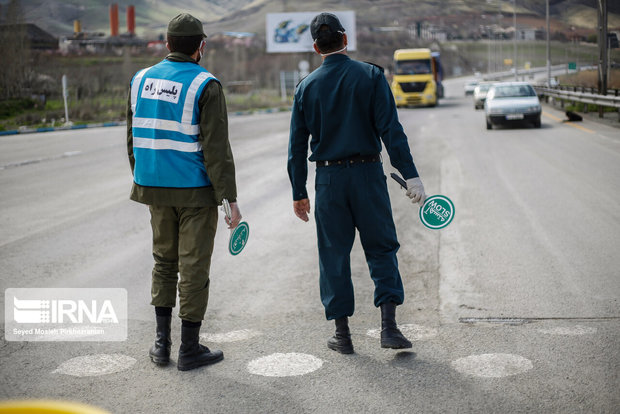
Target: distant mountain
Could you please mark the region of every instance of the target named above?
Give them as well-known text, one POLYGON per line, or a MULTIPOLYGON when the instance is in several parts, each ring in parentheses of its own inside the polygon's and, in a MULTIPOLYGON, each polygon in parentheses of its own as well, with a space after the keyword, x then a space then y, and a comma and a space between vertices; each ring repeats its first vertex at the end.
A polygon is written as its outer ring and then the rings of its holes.
MULTIPOLYGON (((138 35, 147 38, 154 38, 165 33, 167 22, 179 12, 190 12, 205 22, 207 34, 222 31, 249 31, 261 34, 265 32, 265 14, 275 12, 298 11, 355 10, 359 28, 378 26, 397 26, 407 21, 432 19, 436 23, 442 22, 442 16, 453 16, 442 23, 458 26, 460 16, 463 25, 471 25, 479 15, 478 25, 495 18, 501 10, 503 26, 511 26, 512 1, 505 0, 308 0, 303 2, 288 0, 76 0, 11 0, 20 2, 26 22, 35 23, 56 36, 65 36, 73 33, 73 20, 80 20, 83 31, 109 33, 109 4, 118 3, 120 33, 126 32, 125 12, 128 5, 134 5, 136 13, 136 28, 138 35)), ((596 29, 596 0, 550 0, 550 8, 554 26, 563 28, 596 29)), ((518 16, 533 18, 537 25, 545 16, 545 0, 516 0, 518 16)), ((620 1, 608 0, 610 28, 620 28, 620 1)), ((0 0, 0 20, 4 17, 6 7, 10 0, 0 0)))

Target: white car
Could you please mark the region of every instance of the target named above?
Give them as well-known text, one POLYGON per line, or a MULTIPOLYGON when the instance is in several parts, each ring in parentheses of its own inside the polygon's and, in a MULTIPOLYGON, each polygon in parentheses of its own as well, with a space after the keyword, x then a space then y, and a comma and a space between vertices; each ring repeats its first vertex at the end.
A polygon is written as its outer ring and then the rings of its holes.
POLYGON ((464 86, 464 92, 466 96, 468 95, 472 95, 476 86, 477 86, 479 82, 476 80, 470 80, 472 81, 467 81, 464 86))
POLYGON ((475 88, 473 93, 474 101, 474 106, 475 110, 484 108, 484 102, 486 98, 487 93, 491 86, 494 82, 480 82, 475 88))
POLYGON ((487 94, 484 105, 486 122, 486 129, 492 129, 493 125, 507 124, 519 122, 527 122, 532 124, 537 128, 541 128, 541 104, 534 89, 528 82, 501 82, 492 85, 487 94))

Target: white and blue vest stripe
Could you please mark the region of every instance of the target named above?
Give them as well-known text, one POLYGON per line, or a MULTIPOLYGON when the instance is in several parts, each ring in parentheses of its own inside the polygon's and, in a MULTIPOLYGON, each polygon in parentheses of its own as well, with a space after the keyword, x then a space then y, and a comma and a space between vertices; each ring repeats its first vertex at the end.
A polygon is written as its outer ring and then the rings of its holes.
POLYGON ((152 187, 191 188, 210 186, 211 183, 204 166, 204 157, 201 145, 198 139, 200 133, 198 101, 207 83, 214 79, 213 75, 197 64, 190 62, 176 62, 165 60, 158 64, 140 71, 133 77, 131 84, 131 96, 133 147, 135 160, 134 179, 136 184, 152 187))

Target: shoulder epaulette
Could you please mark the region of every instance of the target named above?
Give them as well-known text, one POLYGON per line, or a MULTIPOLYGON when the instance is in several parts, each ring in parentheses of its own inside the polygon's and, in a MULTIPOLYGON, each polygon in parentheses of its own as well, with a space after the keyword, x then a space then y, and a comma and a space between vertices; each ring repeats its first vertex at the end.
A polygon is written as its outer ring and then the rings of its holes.
POLYGON ((363 62, 366 63, 376 67, 382 72, 380 73, 384 73, 384 69, 383 67, 376 64, 372 62, 366 61, 363 62))
POLYGON ((296 85, 295 88, 296 90, 299 85, 308 75, 305 76, 300 78, 300 79, 296 85))

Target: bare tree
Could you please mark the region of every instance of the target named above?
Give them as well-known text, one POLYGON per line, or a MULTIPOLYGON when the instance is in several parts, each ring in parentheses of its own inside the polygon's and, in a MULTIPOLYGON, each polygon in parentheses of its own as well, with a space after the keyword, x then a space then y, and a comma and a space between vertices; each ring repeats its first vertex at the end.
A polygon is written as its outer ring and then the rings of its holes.
POLYGON ((27 80, 30 73, 30 56, 29 43, 27 35, 27 28, 24 22, 20 0, 11 0, 6 7, 5 24, 0 27, 0 52, 3 62, 0 68, 0 97, 3 99, 15 98, 24 96, 26 92, 27 80))

